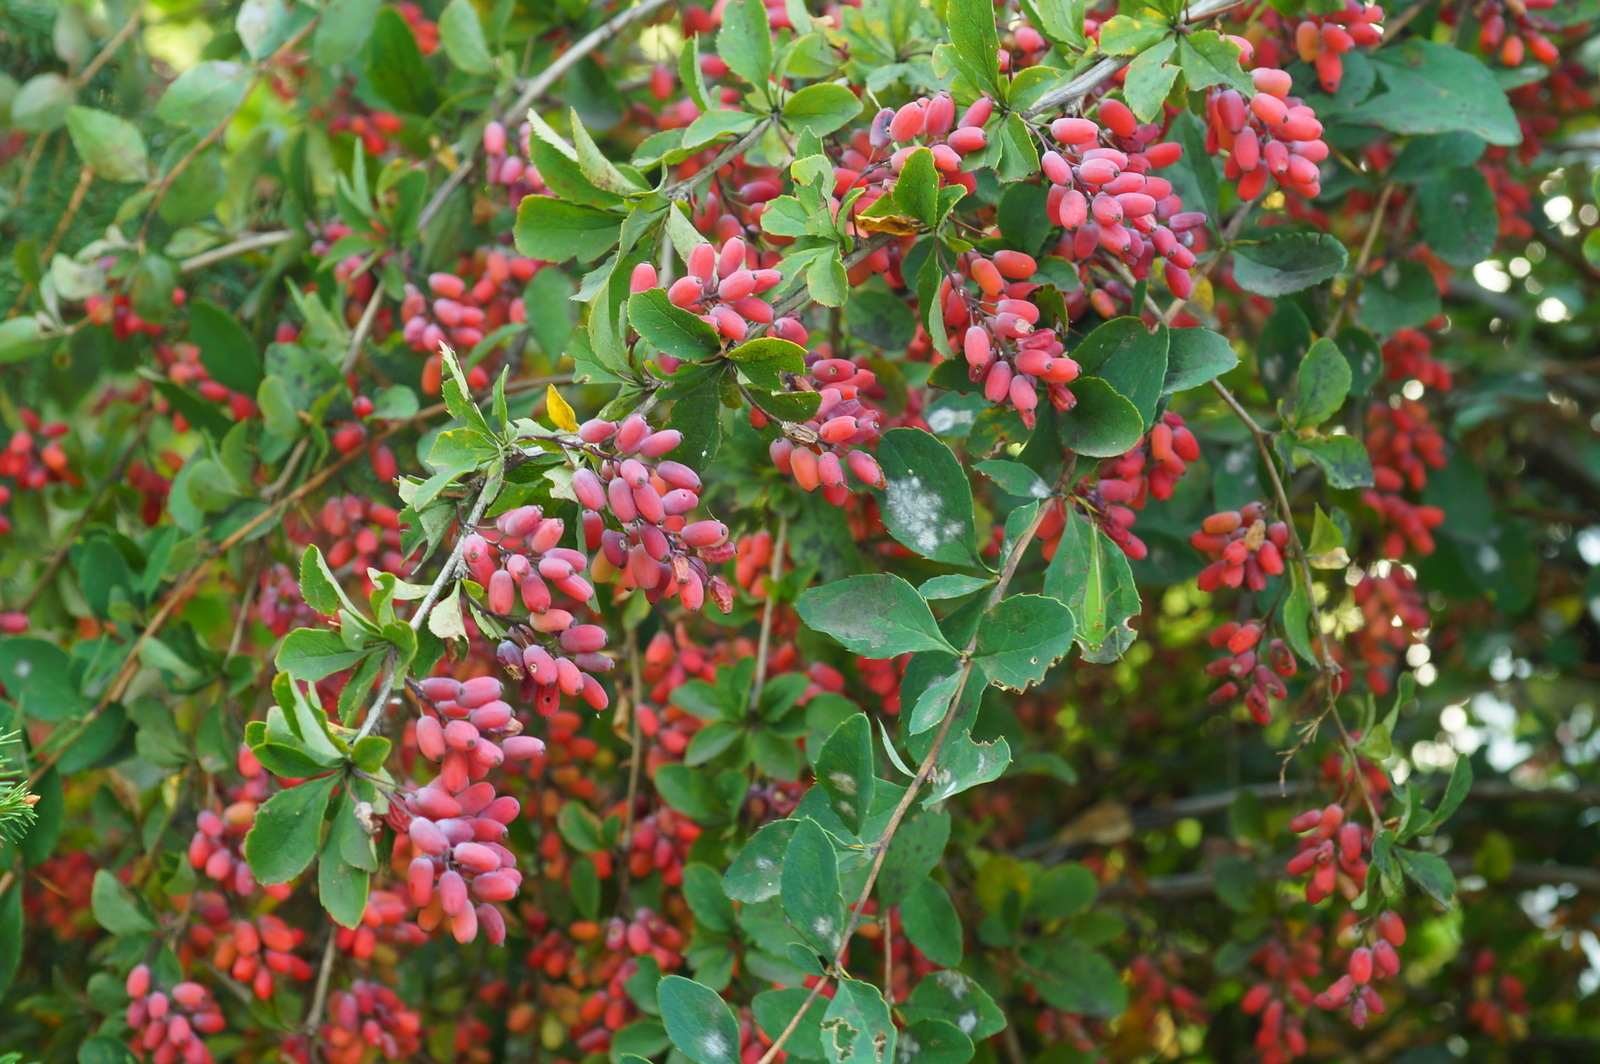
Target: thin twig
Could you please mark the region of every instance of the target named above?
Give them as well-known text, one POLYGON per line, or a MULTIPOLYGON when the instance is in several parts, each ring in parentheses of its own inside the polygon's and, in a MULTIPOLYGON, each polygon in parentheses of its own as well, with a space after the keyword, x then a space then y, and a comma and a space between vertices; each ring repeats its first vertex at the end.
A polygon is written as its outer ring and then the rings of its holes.
POLYGON ((279 230, 247 235, 229 243, 182 260, 178 264, 179 273, 188 273, 241 254, 286 242, 295 235, 294 230, 279 230))
POLYGON ((774 544, 773 560, 766 600, 764 604, 757 649, 756 670, 748 702, 751 711, 758 707, 760 695, 766 681, 771 634, 777 599, 777 585, 781 578, 786 545, 788 517, 780 517, 778 531, 774 544))
POLYGON ((1380 193, 1371 223, 1366 234, 1349 282, 1326 330, 1326 335, 1333 335, 1337 330, 1358 288, 1362 285, 1378 234, 1384 222, 1387 204, 1396 186, 1392 180, 1385 183, 1380 193))
POLYGON ((37 135, 33 145, 25 162, 16 187, 11 198, 11 205, 15 207, 21 204, 46 144, 53 132, 45 132, 37 135))
POLYGON ((126 21, 93 59, 73 80, 74 86, 80 89, 87 85, 97 72, 133 34, 138 28, 141 16, 148 0, 137 0, 126 21))
MULTIPOLYGON (((520 95, 504 110, 492 114, 492 119, 499 121, 520 116, 539 97, 566 74, 568 70, 585 56, 632 24, 666 5, 667 0, 643 0, 636 6, 621 12, 589 34, 575 42, 540 73, 526 82, 520 95)), ((449 197, 473 170, 476 164, 476 154, 468 154, 433 195, 418 216, 417 228, 419 232, 427 226, 449 197)))
MULTIPOLYGON (((1230 245, 1237 237, 1255 204, 1260 200, 1256 197, 1241 203, 1224 230, 1220 233, 1221 245, 1207 260, 1192 281, 1193 286, 1197 286, 1205 281, 1220 263, 1230 245)), ((1171 326, 1190 297, 1182 297, 1175 300, 1160 317, 1164 324, 1171 326)))
MULTIPOLYGON (((880 837, 873 845, 875 856, 867 878, 855 903, 830 967, 831 972, 842 970, 850 941, 860 924, 894 836, 922 786, 930 776, 956 719, 964 692, 973 672, 977 638, 975 632, 961 656, 961 672, 936 735, 915 776, 892 813, 880 837)), ((1041 505, 1034 518, 1013 544, 988 600, 986 608, 991 608, 1002 599, 1049 508, 1041 505)), ((830 976, 826 975, 813 986, 804 1002, 784 1029, 756 1063, 770 1064, 792 1036, 804 1015, 829 982, 830 976)), ((1071 479, 1075 464, 1070 460, 1057 481, 1058 493, 1071 479)))
POLYGON ((692 191, 704 180, 715 174, 721 167, 731 162, 759 139, 772 124, 770 120, 764 120, 743 135, 727 145, 705 166, 688 177, 663 187, 661 194, 665 199, 673 201, 692 191))
MULTIPOLYGON (((454 576, 462 558, 468 536, 464 532, 457 540, 437 577, 407 622, 413 631, 419 631, 443 593, 445 586, 454 576)), ((358 740, 372 733, 382 717, 384 708, 391 696, 396 669, 395 651, 391 649, 386 655, 383 673, 377 688, 378 692, 356 736, 358 740)), ((492 499, 486 485, 480 489, 464 528, 467 532, 476 528, 492 499)))
POLYGON ((328 993, 332 967, 337 951, 337 930, 330 925, 327 940, 320 966, 312 1000, 302 1025, 307 1042, 308 1054, 311 1060, 315 1061, 320 1058, 316 1028, 321 1019, 328 993))
MULTIPOLYGON (((40 253, 39 262, 43 270, 49 270, 51 260, 82 204, 94 177, 93 169, 86 163, 81 167, 78 179, 65 210, 44 250, 40 253)), ((33 282, 29 281, 22 288, 12 306, 11 313, 16 314, 24 304, 34 288, 33 282)))
POLYGON ((643 739, 639 713, 644 697, 644 686, 636 626, 627 630, 626 649, 630 665, 631 699, 629 733, 631 747, 629 767, 629 776, 623 824, 619 839, 621 854, 621 867, 619 872, 618 909, 626 904, 631 883, 631 852, 636 815, 635 810, 642 775, 643 739))

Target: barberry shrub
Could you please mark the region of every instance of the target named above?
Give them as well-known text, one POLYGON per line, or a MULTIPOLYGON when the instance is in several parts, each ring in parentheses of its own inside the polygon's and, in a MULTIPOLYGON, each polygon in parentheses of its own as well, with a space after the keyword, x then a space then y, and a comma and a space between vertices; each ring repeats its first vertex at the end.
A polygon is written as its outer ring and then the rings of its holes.
POLYGON ((715 3, 259 0, 213 5, 9 1, 0 16, 0 669, 0 1048, 45 1063, 529 1061, 693 1064, 1592 1059, 1596 1045, 1596 662, 1600 657, 1600 415, 1593 5, 1425 0, 1389 9, 1352 0, 722 0, 715 3))

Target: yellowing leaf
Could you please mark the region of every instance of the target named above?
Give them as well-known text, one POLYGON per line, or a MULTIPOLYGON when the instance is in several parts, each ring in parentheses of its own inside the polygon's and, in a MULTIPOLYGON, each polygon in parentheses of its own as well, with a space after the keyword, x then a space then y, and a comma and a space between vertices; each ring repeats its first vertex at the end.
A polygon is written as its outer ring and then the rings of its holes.
POLYGON ((565 431, 576 432, 579 426, 573 408, 566 402, 553 385, 547 387, 547 397, 546 408, 550 421, 557 427, 565 431))

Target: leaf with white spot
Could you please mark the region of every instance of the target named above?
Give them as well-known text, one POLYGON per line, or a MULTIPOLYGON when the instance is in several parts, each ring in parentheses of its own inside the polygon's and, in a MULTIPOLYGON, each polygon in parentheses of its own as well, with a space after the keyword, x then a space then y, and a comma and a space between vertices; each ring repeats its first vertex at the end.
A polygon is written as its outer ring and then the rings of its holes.
POLYGON ((657 999, 663 1024, 673 1045, 695 1064, 738 1064, 740 1043, 738 1022, 726 1003, 716 992, 687 978, 671 975, 662 979, 657 988, 657 999))
POLYGON ((862 656, 882 659, 917 650, 955 651, 941 633, 926 602, 909 583, 897 576, 884 574, 852 577, 803 592, 796 605, 802 619, 811 629, 831 636, 847 649, 862 656))
POLYGON ((875 781, 871 725, 864 713, 856 713, 835 727, 819 751, 815 765, 815 774, 818 782, 828 794, 832 807, 852 832, 858 835, 862 832, 871 804, 875 781))
POLYGON ((876 454, 888 486, 878 493, 880 509, 885 525, 896 540, 926 559, 960 565, 979 565, 970 485, 963 467, 950 449, 932 435, 919 429, 895 428, 883 435, 876 454))
POLYGON ((836 956, 841 945, 845 918, 845 907, 839 883, 836 857, 832 842, 822 827, 812 819, 802 819, 798 823, 784 857, 780 875, 782 907, 790 925, 812 949, 830 959, 836 956))
POLYGON ((974 661, 991 683, 1008 689, 1021 691, 1043 680, 1049 668, 1071 648, 1075 627, 1073 611, 1058 599, 1040 595, 1016 595, 1004 599, 983 617, 979 624, 974 661))
POLYGON ((872 984, 845 978, 837 986, 835 995, 824 1015, 821 1034, 824 1052, 830 1064, 888 1064, 895 1059, 896 1029, 891 1019, 889 1008, 878 989, 872 984))

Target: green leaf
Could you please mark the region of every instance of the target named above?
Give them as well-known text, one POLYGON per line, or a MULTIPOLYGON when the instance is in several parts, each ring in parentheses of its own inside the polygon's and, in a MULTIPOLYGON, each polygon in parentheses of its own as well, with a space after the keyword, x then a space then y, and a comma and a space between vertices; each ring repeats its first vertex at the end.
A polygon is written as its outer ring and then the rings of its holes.
POLYGON ((11 102, 9 123, 22 132, 39 133, 54 131, 64 124, 68 110, 76 98, 76 91, 72 82, 59 73, 49 71, 32 76, 21 85, 11 102))
POLYGON ((812 998, 808 990, 798 987, 765 991, 757 995, 751 1003, 757 1026, 774 1041, 789 1025, 802 1008, 806 1010, 785 1046, 791 1057, 803 1060, 821 1060, 823 1053, 820 1032, 820 1025, 827 1003, 826 999, 812 998))
POLYGON ((1301 440, 1294 443, 1293 450, 1297 466, 1308 460, 1322 469, 1332 487, 1340 489, 1372 487, 1373 479, 1371 461, 1363 444, 1355 437, 1344 435, 1317 439, 1301 440))
POLYGON ((1473 166, 1466 166, 1419 185, 1417 193, 1421 231, 1431 251, 1445 262, 1467 270, 1493 253, 1499 232, 1499 217, 1493 192, 1482 172, 1473 166))
POLYGON ((328 68, 338 66, 359 53, 371 34, 381 0, 328 0, 313 36, 312 57, 318 68, 328 68))
MULTIPOLYGON (((1124 95, 1128 105, 1141 122, 1148 122, 1161 114, 1166 100, 1180 72, 1180 67, 1166 64, 1179 44, 1175 38, 1167 36, 1142 52, 1127 66, 1124 84, 1124 95)), ((1191 82, 1190 89, 1196 88, 1191 82)))
POLYGON ((1007 114, 999 126, 997 137, 999 152, 999 158, 996 171, 1001 181, 1009 183, 1028 179, 1039 171, 1040 159, 1033 128, 1017 113, 1007 114))
POLYGON ((4 999, 12 985, 21 962, 24 945, 24 925, 22 899, 23 890, 10 890, 0 897, 0 1000, 4 999))
POLYGON ((1145 10, 1136 15, 1119 14, 1104 22, 1100 27, 1099 44, 1101 50, 1111 55, 1135 55, 1154 47, 1173 32, 1169 22, 1147 18, 1155 12, 1145 10))
POLYGON ((1068 862, 1051 868, 1034 881, 1034 890, 1029 902, 1029 911, 1043 920, 1068 919, 1088 909, 1096 897, 1098 884, 1093 872, 1083 865, 1075 862, 1068 862))
POLYGON ((1255 243, 1236 245, 1233 249, 1235 279, 1240 286, 1257 294, 1274 297, 1296 292, 1331 278, 1345 266, 1348 256, 1345 246, 1335 237, 1326 233, 1285 233, 1255 243))
POLYGON ((1406 877, 1414 882, 1446 909, 1455 907, 1456 882, 1454 875, 1446 862, 1435 854, 1396 848, 1394 853, 1406 877))
POLYGON ((973 1059, 975 1052, 973 1041, 954 1023, 938 1019, 922 1019, 911 1025, 900 1033, 898 1040, 898 1063, 905 1064, 963 1064, 973 1059))
POLYGON ((922 802, 925 808, 963 791, 998 778, 1004 773, 1011 760, 1010 747, 1005 738, 998 738, 990 742, 976 742, 965 733, 949 735, 929 779, 930 787, 922 802))
POLYGON ((1358 319, 1362 325, 1376 333, 1391 333, 1404 328, 1424 325, 1438 315, 1442 308, 1438 285, 1429 269, 1421 263, 1407 259, 1389 262, 1365 279, 1362 289, 1358 319))
POLYGON ((1078 402, 1075 407, 1058 415, 1057 424, 1060 443, 1066 449, 1091 458, 1115 457, 1125 453, 1136 444, 1145 431, 1144 419, 1132 401, 1120 394, 1107 382, 1095 377, 1083 377, 1072 383, 1069 388, 1078 402))
POLYGON ((1009 690, 1022 691, 1043 680, 1050 667, 1071 649, 1075 625, 1072 610, 1057 598, 1040 595, 1013 595, 1003 599, 981 619, 973 661, 992 683, 1009 690))
POLYGON ((1443 826, 1460 806, 1470 790, 1473 779, 1473 772, 1469 759, 1464 756, 1458 756, 1439 805, 1428 819, 1411 834, 1428 834, 1443 826))
POLYGON ((890 844, 877 885, 879 899, 884 904, 896 904, 929 875, 942 859, 950 836, 952 818, 948 811, 923 810, 903 821, 890 844))
POLYGON ((816 821, 806 818, 799 821, 785 853, 780 872, 781 902, 786 917, 793 928, 812 949, 831 960, 840 949, 845 923, 845 905, 840 889, 835 851, 829 836, 816 821))
POLYGON ((1284 634, 1290 647, 1304 660, 1315 663, 1321 660, 1313 647, 1309 630, 1311 614, 1309 594, 1304 584, 1296 579, 1292 592, 1283 604, 1283 622, 1284 634))
POLYGON ((769 83, 773 64, 773 50, 766 9, 761 0, 730 0, 723 10, 722 27, 717 38, 717 52, 732 72, 757 89, 765 91, 769 83))
POLYGON ((935 881, 926 878, 900 901, 900 910, 905 932, 913 945, 937 965, 947 968, 959 966, 963 956, 962 923, 945 888, 935 881))
POLYGON ((858 97, 847 86, 835 83, 820 83, 807 86, 792 95, 785 103, 782 111, 784 123, 794 131, 808 130, 820 137, 831 133, 852 121, 863 109, 858 97))
MULTIPOLYGON (((1005 492, 1022 498, 1043 499, 1050 498, 1051 487, 1031 468, 1019 462, 1003 460, 987 460, 976 464, 975 469, 993 481, 1005 492)), ((936 597, 928 595, 924 584, 923 597, 936 597)), ((963 581, 979 578, 963 577, 963 581)), ((987 582, 979 580, 978 587, 987 582)))
POLYGON ((728 352, 726 357, 738 365, 741 372, 753 383, 762 388, 781 393, 787 388, 783 374, 799 374, 804 368, 805 349, 798 344, 774 337, 761 337, 741 344, 728 352))
POLYGON ((75 714, 84 702, 77 683, 72 677, 70 659, 66 652, 51 642, 32 636, 16 636, 0 640, 0 679, 10 700, 31 719, 48 723, 60 722, 75 714))
POLYGON ((318 859, 318 897, 323 906, 337 923, 346 928, 359 927, 368 902, 370 875, 377 867, 372 841, 355 815, 352 797, 347 794, 340 797, 334 812, 332 825, 318 859))
POLYGON ((975 87, 1001 101, 1006 100, 1006 88, 1001 82, 998 59, 999 42, 993 3, 988 0, 948 0, 945 10, 950 39, 954 46, 953 57, 956 66, 975 87))
POLYGON ((673 1045, 694 1064, 739 1064, 740 1037, 738 1023, 732 1011, 716 992, 687 978, 669 974, 658 983, 657 996, 662 1022, 673 1045))
POLYGON ((288 882, 303 872, 317 854, 324 814, 339 776, 329 775, 282 791, 274 795, 258 809, 253 826, 245 838, 244 854, 257 880, 264 885, 288 882))
POLYGON ((983 1041, 1004 1030, 1006 1023, 1003 1013, 979 983, 958 971, 941 971, 919 981, 901 1008, 907 1020, 915 1023, 925 1019, 939 1019, 951 1022, 975 1041, 983 1041))
POLYGON ((630 296, 628 300, 629 322, 645 341, 665 353, 686 361, 697 362, 721 350, 721 341, 715 329, 695 315, 671 304, 664 289, 654 288, 630 296))
POLYGON ((439 100, 434 80, 423 58, 411 27, 395 8, 385 5, 378 11, 374 21, 366 62, 367 79, 373 91, 398 111, 428 117, 438 108, 439 100))
POLYGON ((1496 145, 1511 146, 1522 142, 1520 126, 1504 91, 1484 62, 1462 49, 1412 36, 1401 46, 1382 49, 1371 56, 1386 89, 1346 115, 1346 120, 1405 134, 1468 132, 1496 145))
POLYGON ((1111 962, 1099 953, 1070 941, 1050 950, 1049 967, 1036 972, 1032 980, 1041 997, 1052 1007, 1085 1016, 1112 1017, 1122 1014, 1128 1007, 1128 991, 1111 962))
POLYGON ((888 483, 878 496, 882 518, 891 535, 924 558, 956 565, 979 564, 970 484, 961 463, 944 443, 921 429, 895 428, 882 435, 876 456, 888 483))
POLYGON ((97 177, 116 182, 146 182, 151 176, 148 156, 142 135, 133 124, 122 118, 107 112, 79 106, 67 107, 65 122, 74 147, 84 162, 97 177))
POLYGON ((439 18, 438 25, 440 40, 451 62, 461 69, 471 74, 486 75, 493 73, 494 63, 476 10, 470 0, 451 0, 439 18))
POLYGON ((1163 395, 1174 394, 1209 382, 1234 368, 1238 363, 1238 357, 1225 337, 1210 330, 1199 327, 1169 328, 1167 374, 1161 390, 1163 395))
POLYGON ((111 870, 101 868, 94 873, 91 894, 91 908, 96 921, 113 935, 121 935, 145 933, 155 934, 160 928, 128 889, 111 870))
MULTIPOLYGON (((837 982, 835 995, 826 1009, 821 1027, 821 1035, 825 1057, 832 1064, 887 1064, 896 1060, 895 1049, 898 1032, 891 1019, 889 1007, 876 987, 871 984, 847 978, 837 982)), ((952 10, 959 3, 971 0, 952 0, 952 10)))
POLYGON ((236 391, 249 395, 256 394, 263 378, 261 361, 253 342, 236 315, 209 301, 196 298, 189 301, 189 339, 199 346, 201 361, 212 379, 236 391))
POLYGON ((918 587, 918 591, 921 596, 929 601, 957 598, 970 594, 993 583, 993 578, 953 574, 947 574, 931 578, 918 587))
POLYGON ((372 651, 371 648, 349 649, 340 633, 324 629, 302 628, 290 632, 280 645, 274 661, 277 668, 298 680, 315 682, 351 667, 372 651))
POLYGON ((38 317, 28 315, 0 322, 0 364, 25 360, 46 352, 54 341, 46 336, 38 317))
POLYGON ((302 558, 299 577, 301 593, 305 603, 318 613, 330 617, 336 616, 341 608, 354 609, 327 565, 320 550, 314 543, 307 546, 302 558))
POLYGON ((1318 426, 1334 415, 1343 404, 1350 390, 1351 374, 1348 362, 1333 340, 1324 337, 1314 342, 1299 366, 1294 387, 1284 406, 1284 414, 1290 426, 1297 430, 1318 426))
POLYGON ((761 116, 735 110, 710 110, 697 117, 684 132, 683 145, 684 149, 693 149, 708 144, 722 136, 746 133, 762 121, 761 116))
POLYGON ((813 630, 829 635, 852 652, 871 658, 885 658, 915 650, 955 651, 942 635, 925 600, 902 577, 886 574, 856 576, 804 591, 796 604, 802 620, 813 630))
MULTIPOLYGON (((1071 354, 1085 373, 1103 380, 1136 407, 1145 427, 1149 425, 1164 388, 1168 363, 1168 330, 1163 324, 1152 334, 1138 318, 1122 317, 1105 323, 1090 333, 1071 354)), ((1073 384, 1075 395, 1079 385, 1073 384)))
MULTIPOLYGON (((251 69, 239 63, 223 60, 208 60, 199 63, 185 71, 167 87, 156 106, 156 115, 163 121, 193 129, 214 127, 232 115, 243 101, 251 78, 251 69)), ((317 35, 328 25, 326 13, 317 35)), ((376 11, 376 0, 372 0, 372 9, 376 11)), ((370 16, 366 25, 370 29, 370 16)))
POLYGON ((938 226, 938 199, 939 179, 931 151, 925 147, 915 147, 906 158, 893 190, 894 202, 901 212, 931 228, 938 226))
POLYGON ((521 254, 551 262, 563 262, 575 259, 584 262, 596 260, 618 243, 623 218, 618 214, 545 196, 532 195, 524 198, 518 208, 514 232, 516 247, 521 254))
POLYGON ((138 1064, 140 1059, 121 1039, 101 1035, 87 1039, 78 1046, 75 1058, 78 1064, 138 1064))
POLYGON ((723 880, 723 889, 731 899, 749 904, 759 903, 778 896, 780 889, 779 875, 789 844, 800 821, 785 819, 771 822, 758 829, 730 864, 723 880))
POLYGON ((815 771, 817 781, 828 794, 834 810, 851 830, 858 835, 862 832, 870 810, 876 781, 874 769, 873 740, 870 722, 864 713, 856 713, 838 725, 828 737, 817 756, 815 771))
POLYGON ((1141 610, 1140 598, 1126 555, 1091 523, 1070 510, 1060 541, 1045 574, 1044 593, 1066 604, 1076 621, 1075 636, 1086 660, 1103 663, 1119 659, 1137 637, 1127 621, 1141 610))
POLYGON ((1183 72, 1187 89, 1192 92, 1215 86, 1227 87, 1254 94, 1250 77, 1240 68, 1240 47, 1214 30, 1202 30, 1180 37, 1177 61, 1183 72))

